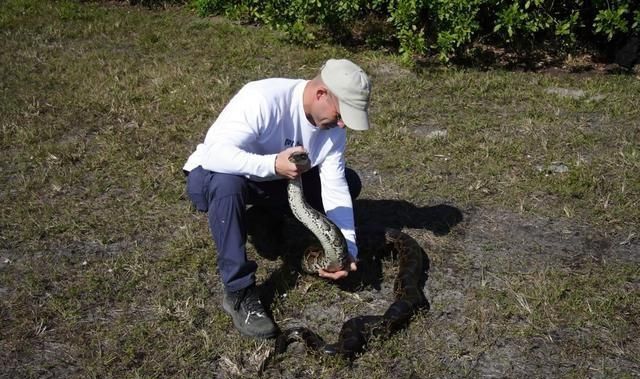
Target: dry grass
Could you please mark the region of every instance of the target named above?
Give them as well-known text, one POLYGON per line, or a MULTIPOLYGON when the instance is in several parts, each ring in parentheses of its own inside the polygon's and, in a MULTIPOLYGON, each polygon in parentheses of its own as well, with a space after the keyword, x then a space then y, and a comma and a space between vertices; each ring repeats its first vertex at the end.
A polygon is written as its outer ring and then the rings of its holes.
MULTIPOLYGON (((640 81, 631 76, 546 74, 428 68, 416 73, 401 68, 393 57, 373 52, 354 53, 332 45, 311 49, 287 45, 272 31, 197 17, 187 8, 160 10, 67 1, 6 0, 0 4, 0 168, 4 177, 0 187, 0 364, 2 377, 253 377, 269 344, 240 338, 219 306, 220 285, 205 217, 192 212, 184 194, 182 164, 227 100, 246 81, 270 76, 309 77, 330 56, 348 56, 365 66, 375 84, 371 114, 374 128, 366 133, 349 133, 349 162, 365 181, 360 211, 370 210, 373 221, 405 228, 427 248, 432 267, 426 287, 432 310, 416 317, 408 329, 385 341, 377 341, 354 364, 292 352, 266 373, 278 377, 476 377, 481 376, 630 377, 640 372, 638 334, 640 187, 640 81), (443 202, 462 211, 465 220, 450 230, 417 225, 415 220, 443 202), (563 164, 569 171, 556 172, 563 164)), ((274 317, 280 324, 306 323, 331 340, 343 318, 382 310, 389 300, 394 264, 381 262, 381 286, 345 290, 260 258, 259 280, 272 284, 274 317)))

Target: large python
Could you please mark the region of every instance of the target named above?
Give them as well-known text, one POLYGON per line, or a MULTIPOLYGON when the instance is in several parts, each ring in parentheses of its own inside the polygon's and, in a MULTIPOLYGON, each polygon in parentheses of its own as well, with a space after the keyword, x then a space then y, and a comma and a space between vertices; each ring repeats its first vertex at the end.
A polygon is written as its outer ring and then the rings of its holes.
MULTIPOLYGON (((334 272, 339 270, 345 266, 348 252, 345 238, 337 226, 320 212, 313 208, 305 201, 301 179, 299 176, 295 179, 289 180, 287 187, 288 200, 291 209, 294 216, 314 234, 321 244, 323 251, 311 248, 306 250, 303 256, 302 265, 302 269, 309 274, 317 273, 320 268, 330 272, 334 272)), ((296 152, 290 155, 289 160, 293 163, 300 166, 304 166, 309 164, 308 152, 296 152)))
MULTIPOLYGON (((391 304, 383 315, 368 315, 354 317, 343 323, 337 342, 329 344, 309 328, 299 327, 284 330, 276 339, 275 348, 265 361, 264 366, 275 357, 285 352, 290 344, 295 341, 303 342, 310 350, 329 355, 339 355, 351 358, 364 351, 368 342, 373 338, 386 338, 406 325, 415 312, 428 304, 419 282, 429 263, 423 261, 424 252, 418 243, 408 235, 398 230, 387 228, 380 231, 358 231, 358 241, 362 250, 382 249, 389 250, 396 254, 399 264, 398 273, 394 283, 394 291, 395 301, 391 304), (369 242, 368 246, 362 246, 364 241, 369 242)), ((294 214, 319 239, 324 251, 324 255, 315 251, 310 257, 306 252, 302 264, 304 270, 311 273, 316 273, 319 267, 335 270, 338 264, 343 264, 347 253, 345 240, 338 228, 322 214, 309 206, 304 200, 300 179, 290 180, 288 187, 289 202, 294 214)), ((308 159, 305 153, 294 153, 290 160, 297 164, 306 164, 308 159)))

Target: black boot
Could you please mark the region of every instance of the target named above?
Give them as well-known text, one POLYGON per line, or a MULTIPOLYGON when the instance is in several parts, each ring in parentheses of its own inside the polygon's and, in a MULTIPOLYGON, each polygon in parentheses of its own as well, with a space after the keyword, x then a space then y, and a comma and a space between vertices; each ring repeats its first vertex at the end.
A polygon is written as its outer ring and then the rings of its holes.
POLYGON ((272 338, 277 334, 278 330, 277 326, 271 318, 269 317, 260 301, 257 289, 254 284, 250 286, 235 292, 225 291, 222 305, 224 310, 231 316, 235 327, 244 335, 259 338, 272 338))

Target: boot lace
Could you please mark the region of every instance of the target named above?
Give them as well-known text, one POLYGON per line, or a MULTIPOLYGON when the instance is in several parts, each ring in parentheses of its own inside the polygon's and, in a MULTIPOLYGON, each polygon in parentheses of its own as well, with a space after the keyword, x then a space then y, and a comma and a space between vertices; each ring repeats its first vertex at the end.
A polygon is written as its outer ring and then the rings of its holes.
POLYGON ((248 287, 243 289, 242 289, 239 295, 236 299, 234 305, 234 310, 239 310, 244 303, 244 307, 248 314, 247 319, 251 314, 255 314, 259 316, 264 316, 264 309, 262 305, 256 290, 252 287, 248 287))

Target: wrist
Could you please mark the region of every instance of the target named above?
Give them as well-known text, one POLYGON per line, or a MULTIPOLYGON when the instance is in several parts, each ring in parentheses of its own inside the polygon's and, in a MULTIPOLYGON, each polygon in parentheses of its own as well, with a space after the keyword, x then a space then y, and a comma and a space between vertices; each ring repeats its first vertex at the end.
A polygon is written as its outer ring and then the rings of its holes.
POLYGON ((273 164, 274 174, 277 176, 284 176, 283 173, 281 165, 282 163, 282 159, 279 154, 274 154, 273 157, 273 164))
POLYGON ((276 155, 275 154, 273 164, 274 172, 277 176, 278 174, 277 165, 278 155, 276 155))

